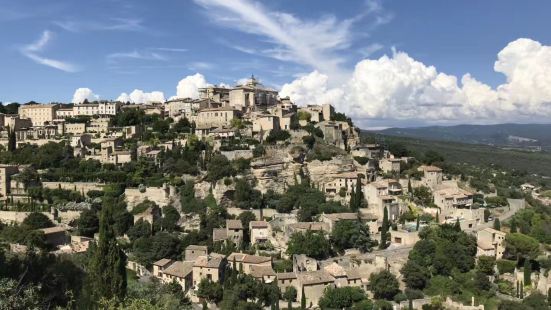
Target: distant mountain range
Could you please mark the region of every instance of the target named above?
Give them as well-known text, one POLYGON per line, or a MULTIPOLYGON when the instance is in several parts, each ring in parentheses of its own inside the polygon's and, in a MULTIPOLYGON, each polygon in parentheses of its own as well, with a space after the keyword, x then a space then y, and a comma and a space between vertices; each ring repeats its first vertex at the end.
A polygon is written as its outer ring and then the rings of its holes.
POLYGON ((540 149, 551 150, 551 124, 498 124, 496 125, 467 125, 445 126, 434 126, 410 128, 390 128, 373 132, 386 135, 424 139, 465 143, 493 145, 503 147, 509 147, 535 150, 540 149))

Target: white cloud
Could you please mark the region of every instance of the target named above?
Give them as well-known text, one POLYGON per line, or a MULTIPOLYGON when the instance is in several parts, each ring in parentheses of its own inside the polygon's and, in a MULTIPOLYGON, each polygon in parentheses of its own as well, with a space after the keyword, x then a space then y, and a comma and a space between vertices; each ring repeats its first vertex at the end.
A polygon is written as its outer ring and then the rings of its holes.
MULTIPOLYGON (((345 60, 337 52, 350 46, 352 37, 351 32, 351 25, 365 15, 360 15, 350 19, 338 20, 335 16, 327 15, 315 20, 303 20, 289 13, 274 11, 269 10, 259 3, 246 0, 195 0, 195 2, 204 7, 211 18, 221 24, 244 32, 266 37, 273 46, 260 52, 264 55, 285 61, 290 61, 309 66, 322 72, 336 77, 343 74, 339 65, 345 60)), ((251 49, 237 49, 246 52, 255 52, 251 49)), ((374 12, 370 7, 366 13, 374 12)))
POLYGON ((187 76, 181 80, 179 82, 176 88, 177 89, 176 93, 176 97, 181 98, 191 98, 195 99, 199 97, 198 89, 204 87, 209 86, 205 78, 201 73, 195 73, 197 74, 187 76))
POLYGON ((25 56, 37 63, 67 72, 74 72, 78 71, 77 67, 70 63, 41 56, 39 54, 46 46, 50 41, 52 39, 53 33, 47 30, 42 33, 42 35, 39 40, 35 42, 22 47, 19 51, 25 56))
POLYGON ((147 92, 138 89, 134 89, 130 94, 125 93, 121 93, 121 95, 115 100, 122 102, 129 102, 138 104, 145 103, 161 102, 165 102, 165 98, 164 93, 159 91, 147 92))
POLYGON ((63 29, 67 31, 73 32, 90 31, 142 31, 146 29, 142 24, 142 20, 133 18, 112 18, 108 20, 98 21, 88 21, 68 19, 60 21, 54 21, 54 24, 63 29))
POLYGON ((343 94, 342 90, 337 88, 332 89, 328 89, 328 76, 317 71, 314 71, 291 82, 283 85, 280 94, 281 97, 289 96, 297 105, 320 104, 330 103, 334 104, 342 98, 343 94))
POLYGON ((383 56, 378 59, 365 59, 356 64, 354 71, 344 84, 337 88, 328 88, 328 76, 315 71, 283 86, 280 94, 288 95, 299 104, 332 102, 338 110, 344 111, 362 124, 368 124, 370 119, 421 121, 433 123, 478 123, 512 121, 526 121, 543 120, 551 116, 551 48, 529 39, 519 39, 508 44, 498 55, 495 65, 495 70, 504 74, 508 81, 495 89, 466 74, 459 79, 455 76, 440 72, 436 68, 417 61, 404 52, 394 52, 392 56, 383 56))
POLYGON ((92 101, 97 100, 99 99, 99 95, 93 93, 93 91, 89 88, 79 88, 75 90, 74 95, 73 93, 72 103, 76 103, 76 104, 84 102, 84 100, 92 101))
POLYGON ((112 53, 107 56, 108 61, 112 62, 116 62, 119 60, 124 59, 147 60, 167 61, 167 59, 164 55, 157 53, 153 52, 145 51, 140 52, 135 50, 128 52, 122 52, 112 53))

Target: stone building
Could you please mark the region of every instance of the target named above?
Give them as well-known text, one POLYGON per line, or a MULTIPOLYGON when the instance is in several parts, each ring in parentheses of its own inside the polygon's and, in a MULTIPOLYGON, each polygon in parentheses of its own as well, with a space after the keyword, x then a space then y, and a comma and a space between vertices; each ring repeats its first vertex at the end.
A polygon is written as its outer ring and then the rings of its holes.
POLYGON ((59 105, 55 104, 28 104, 26 105, 21 105, 19 108, 19 116, 22 118, 27 118, 31 120, 33 126, 42 126, 51 123, 56 117, 56 112, 59 108, 59 105))
POLYGON ((252 75, 251 78, 244 84, 235 86, 229 93, 229 103, 231 107, 241 110, 253 111, 256 109, 264 109, 277 104, 278 91, 268 88, 263 85, 252 75))
POLYGON ((501 259, 505 250, 505 237, 506 233, 490 228, 486 228, 477 232, 477 256, 491 256, 497 259, 501 259))
POLYGON ((387 208, 389 219, 393 220, 397 219, 400 213, 400 207, 398 199, 398 196, 402 194, 402 187, 398 181, 389 179, 368 183, 364 192, 364 196, 368 203, 368 209, 379 218, 382 219, 384 214, 384 208, 387 208))
POLYGON ((198 128, 208 128, 227 127, 231 127, 231 123, 233 119, 241 118, 241 112, 237 110, 232 107, 221 107, 219 108, 209 108, 198 111, 197 117, 196 124, 198 128))

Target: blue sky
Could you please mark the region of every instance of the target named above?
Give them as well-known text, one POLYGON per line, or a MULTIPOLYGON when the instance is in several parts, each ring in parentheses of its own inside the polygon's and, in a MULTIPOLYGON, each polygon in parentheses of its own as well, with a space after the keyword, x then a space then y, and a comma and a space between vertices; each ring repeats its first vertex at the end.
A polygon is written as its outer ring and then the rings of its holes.
MULTIPOLYGON (((506 75, 493 69, 498 53, 510 43, 520 38, 528 38, 546 47, 551 44, 550 1, 487 0, 483 1, 351 1, 290 1, 217 0, 143 1, 109 0, 74 1, 0 0, 0 102, 55 101, 70 102, 76 88, 89 88, 102 99, 115 99, 123 92, 139 89, 145 92, 160 91, 168 98, 176 94, 178 81, 199 72, 211 84, 223 83, 232 85, 253 73, 266 84, 277 89, 315 71, 327 77, 326 86, 328 91, 342 87, 356 71, 354 66, 365 58, 375 60, 386 54, 394 61, 397 53, 403 52, 411 59, 458 79, 459 88, 462 76, 468 73, 478 81, 494 89, 507 82, 506 75)), ((349 98, 350 103, 339 103, 351 113, 358 112, 359 118, 373 121, 374 125, 434 122, 435 118, 448 119, 443 112, 431 118, 401 116, 395 117, 382 113, 371 113, 375 106, 360 107, 362 101, 349 98)), ((307 96, 299 86, 286 89, 288 93, 307 96)), ((392 105, 396 97, 380 99, 385 104, 392 105)), ((354 98, 373 98, 373 94, 360 94, 354 98)), ((499 120, 517 120, 500 114, 499 120)), ((539 104, 547 104, 547 96, 542 96, 539 104)), ((539 105, 533 111, 542 114, 539 105)))

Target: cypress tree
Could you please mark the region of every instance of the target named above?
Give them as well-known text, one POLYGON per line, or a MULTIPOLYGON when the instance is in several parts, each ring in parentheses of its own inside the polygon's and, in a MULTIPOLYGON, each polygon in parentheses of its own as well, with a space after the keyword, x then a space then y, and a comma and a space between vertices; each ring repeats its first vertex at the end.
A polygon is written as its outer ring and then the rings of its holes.
POLYGON ((461 232, 461 228, 459 218, 457 218, 454 228, 455 230, 459 232, 460 230, 461 232))
POLYGON ((413 303, 412 299, 409 299, 408 309, 411 310, 413 310, 413 303))
POLYGON ((419 231, 420 225, 420 218, 418 214, 417 216, 416 227, 416 231, 419 231))
POLYGON ((413 191, 411 181, 411 179, 408 179, 408 192, 410 196, 412 195, 413 191))
POLYGON ((306 300, 304 291, 304 287, 302 288, 301 301, 301 309, 304 310, 306 309, 306 300))
POLYGON ((515 219, 513 218, 511 222, 510 232, 512 233, 516 233, 517 231, 517 227, 515 219))
POLYGON ((362 207, 361 206, 363 198, 363 194, 362 187, 361 179, 358 175, 356 183, 356 189, 355 191, 356 197, 355 199, 356 207, 355 211, 362 207))
POLYGON ((8 125, 7 132, 8 130, 8 151, 11 152, 15 151, 16 147, 16 138, 15 131, 12 131, 8 125))
POLYGON ((518 279, 516 282, 516 297, 519 298, 520 296, 520 287, 518 279))
POLYGON ((99 239, 97 244, 92 247, 92 253, 89 267, 90 287, 94 300, 98 301, 103 297, 108 299, 115 298, 120 301, 125 298, 127 285, 126 272, 126 257, 124 253, 118 246, 114 230, 113 203, 104 203, 102 209, 100 219, 99 239))
POLYGON ((519 298, 522 299, 524 298, 524 294, 523 289, 524 284, 522 281, 520 284, 520 291, 519 298))
POLYGON ((355 211, 357 206, 356 199, 355 191, 353 187, 350 196, 349 206, 352 211, 355 211))
POLYGON ((524 266, 524 284, 527 285, 531 285, 531 279, 532 267, 530 262, 529 259, 525 259, 524 266))
POLYGON ((435 218, 437 224, 439 224, 439 212, 437 211, 435 218))
POLYGON ((494 219, 493 228, 499 231, 501 228, 501 226, 499 218, 496 218, 494 219))
POLYGON ((381 241, 379 245, 380 250, 381 249, 385 249, 387 246, 387 241, 389 226, 388 214, 388 210, 386 206, 384 209, 383 221, 381 229, 381 241))

